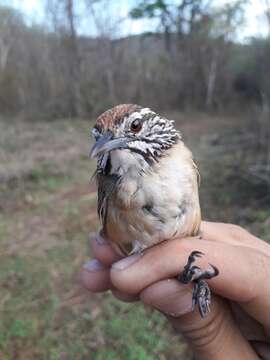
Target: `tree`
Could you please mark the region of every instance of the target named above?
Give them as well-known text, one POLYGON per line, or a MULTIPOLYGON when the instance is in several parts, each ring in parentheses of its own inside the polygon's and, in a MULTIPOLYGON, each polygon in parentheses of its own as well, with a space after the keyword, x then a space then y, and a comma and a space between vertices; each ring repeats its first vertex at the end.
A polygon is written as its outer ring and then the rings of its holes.
POLYGON ((133 19, 140 19, 145 17, 157 20, 158 28, 164 35, 166 49, 170 50, 171 33, 177 33, 179 38, 182 38, 184 34, 186 35, 196 30, 196 23, 207 13, 209 5, 209 1, 205 0, 183 0, 174 3, 164 0, 143 0, 136 7, 131 10, 130 14, 133 19))
POLYGON ((69 99, 68 100, 71 116, 84 116, 84 106, 81 89, 81 57, 77 31, 77 20, 75 4, 74 0, 47 0, 47 7, 51 16, 52 23, 55 31, 61 34, 61 45, 66 54, 65 59, 66 64, 63 64, 67 71, 66 76, 69 80, 66 86, 66 93, 69 99))
POLYGON ((230 43, 237 27, 242 21, 242 12, 245 1, 239 0, 239 1, 216 8, 211 6, 212 2, 205 0, 182 0, 174 2, 170 2, 166 0, 143 0, 132 10, 130 14, 133 19, 150 18, 158 25, 158 31, 162 33, 165 43, 165 47, 168 53, 168 66, 176 66, 173 77, 177 73, 182 74, 182 78, 178 78, 177 85, 181 98, 186 97, 193 100, 196 105, 212 108, 216 103, 215 96, 218 78, 223 76, 221 76, 230 43), (173 39, 174 47, 172 43, 171 39, 173 39), (203 102, 200 100, 204 98, 203 102))
POLYGON ((265 9, 264 12, 268 27, 268 35, 270 35, 270 0, 261 0, 261 2, 265 9))
POLYGON ((15 40, 17 35, 21 29, 25 27, 22 15, 18 12, 8 7, 1 6, 0 11, 0 71, 5 71, 5 70, 10 52, 15 40))

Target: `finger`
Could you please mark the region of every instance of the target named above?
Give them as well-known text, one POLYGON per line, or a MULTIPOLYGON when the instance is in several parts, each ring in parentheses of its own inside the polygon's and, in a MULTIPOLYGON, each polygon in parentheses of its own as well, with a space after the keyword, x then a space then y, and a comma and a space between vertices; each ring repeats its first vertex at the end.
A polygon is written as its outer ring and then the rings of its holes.
POLYGON ((268 339, 267 340, 267 335, 263 326, 256 320, 248 314, 247 313, 238 303, 234 302, 230 302, 230 307, 234 318, 237 323, 240 330, 243 335, 247 340, 252 341, 266 342, 268 339))
POLYGON ((248 246, 264 252, 270 256, 270 246, 264 241, 256 237, 243 228, 237 225, 231 224, 210 222, 206 221, 202 221, 200 229, 202 234, 203 238, 210 241, 224 242, 229 244, 236 245, 248 246))
POLYGON ((260 357, 261 359, 265 360, 269 360, 270 358, 270 344, 268 343, 256 341, 255 341, 251 343, 256 352, 260 357))
POLYGON ((110 278, 109 268, 108 268, 98 261, 99 260, 94 259, 85 264, 81 272, 80 277, 80 281, 84 288, 93 292, 102 292, 111 289, 113 295, 119 300, 126 302, 134 302, 139 300, 139 295, 133 295, 125 293, 113 288, 111 283, 110 278))
POLYGON ((240 302, 251 315, 266 326, 270 326, 270 318, 264 315, 269 313, 270 309, 270 258, 263 253, 247 247, 233 246, 223 243, 219 243, 193 238, 180 239, 176 239, 165 242, 146 251, 144 255, 133 255, 118 262, 113 265, 111 271, 111 278, 115 287, 125 292, 132 293, 138 293, 150 285, 160 280, 177 276, 183 269, 188 257, 193 250, 198 250, 207 255, 197 260, 195 263, 205 269, 209 266, 207 262, 216 265, 220 272, 218 276, 208 281, 214 292, 229 299, 240 302))
POLYGON ((181 284, 173 278, 168 280, 162 280, 148 287, 140 293, 140 297, 143 302, 148 305, 157 309, 166 315, 176 329, 182 333, 186 338, 195 352, 199 359, 205 359, 209 360, 214 359, 256 359, 253 349, 241 334, 232 317, 227 304, 216 297, 213 297, 211 312, 202 320, 198 311, 192 312, 191 305, 192 292, 190 287, 181 284))
POLYGON ((101 262, 106 265, 109 266, 113 263, 121 259, 121 256, 118 254, 116 252, 102 234, 102 232, 101 232, 97 234, 95 238, 90 239, 93 256, 101 262))
POLYGON ((175 279, 169 278, 171 279, 161 280, 149 286, 140 293, 140 299, 146 304, 151 306, 165 314, 171 317, 177 318, 185 314, 192 312, 192 286, 187 286, 180 283, 175 279))
POLYGON ((83 287, 93 292, 102 292, 107 290, 111 288, 112 286, 110 278, 110 269, 103 264, 98 260, 97 259, 93 259, 85 264, 82 269, 80 275, 80 281, 83 287))
POLYGON ((139 295, 134 295, 122 292, 116 289, 111 289, 112 293, 118 300, 129 303, 134 302, 136 302, 140 300, 140 299, 139 295))

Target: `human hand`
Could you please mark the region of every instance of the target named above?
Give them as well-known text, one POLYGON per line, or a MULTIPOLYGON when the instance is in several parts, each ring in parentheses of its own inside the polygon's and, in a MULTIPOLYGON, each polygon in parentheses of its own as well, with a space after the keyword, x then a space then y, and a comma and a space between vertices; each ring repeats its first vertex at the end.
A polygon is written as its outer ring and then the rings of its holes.
POLYGON ((93 251, 96 258, 85 265, 81 273, 81 281, 84 287, 93 292, 105 291, 110 289, 117 298, 124 301, 133 301, 140 300, 165 314, 174 327, 186 337, 197 358, 210 360, 235 359, 258 359, 260 355, 264 359, 270 359, 270 246, 238 226, 218 223, 202 222, 202 238, 189 238, 166 241, 149 249, 142 255, 133 255, 123 259, 115 253, 109 243, 99 237, 92 245, 93 251), (194 250, 199 250, 206 254, 203 258, 198 259, 198 265, 204 269, 208 266, 207 261, 216 265, 220 272, 219 276, 208 281, 209 285, 214 293, 211 306, 211 312, 202 320, 197 309, 192 313, 191 308, 192 285, 183 285, 174 278, 181 272, 189 254, 194 250))

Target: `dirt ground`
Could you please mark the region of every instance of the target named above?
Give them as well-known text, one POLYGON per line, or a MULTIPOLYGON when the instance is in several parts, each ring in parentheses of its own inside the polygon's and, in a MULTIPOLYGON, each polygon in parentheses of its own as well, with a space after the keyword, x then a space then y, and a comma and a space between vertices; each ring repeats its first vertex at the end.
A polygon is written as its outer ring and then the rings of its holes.
MULTIPOLYGON (((30 122, 6 119, 0 122, 0 286, 1 290, 0 307, 0 359, 47 359, 51 360, 80 359, 110 360, 119 359, 139 360, 162 359, 189 359, 189 354, 185 344, 171 330, 162 316, 140 306, 123 304, 113 300, 110 294, 88 295, 85 303, 74 305, 66 301, 75 285, 80 266, 91 256, 87 239, 93 237, 99 225, 96 213, 96 196, 94 183, 90 181, 95 165, 89 158, 91 121, 66 119, 55 122, 30 122)), ((236 170, 242 158, 234 143, 224 149, 223 139, 237 132, 245 120, 228 117, 218 117, 201 114, 171 114, 183 134, 184 138, 193 151, 202 175, 201 200, 204 218, 220 221, 231 221, 242 225, 269 241, 270 207, 262 201, 261 190, 248 183, 236 170)))

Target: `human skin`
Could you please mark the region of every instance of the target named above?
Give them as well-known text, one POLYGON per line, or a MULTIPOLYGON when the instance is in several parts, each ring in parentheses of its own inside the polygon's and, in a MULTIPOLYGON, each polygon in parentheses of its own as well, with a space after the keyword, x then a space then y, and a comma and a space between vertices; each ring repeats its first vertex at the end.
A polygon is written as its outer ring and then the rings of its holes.
POLYGON ((270 246, 260 239, 254 236, 239 226, 229 224, 206 222, 202 222, 201 229, 203 236, 166 241, 146 250, 143 254, 136 254, 122 259, 112 248, 109 242, 99 235, 92 243, 92 252, 95 258, 84 265, 80 275, 81 283, 84 287, 92 292, 101 292, 110 290, 115 297, 123 301, 130 302, 139 300, 163 313, 171 323, 175 329, 184 335, 194 353, 195 358, 204 360, 243 359, 270 359, 270 246), (184 285, 175 279, 183 269, 189 255, 194 249, 206 254, 201 258, 196 260, 196 264, 206 270, 210 263, 218 267, 220 275, 208 281, 213 294, 212 298, 211 311, 203 320, 200 316, 197 308, 192 312, 191 306, 192 284, 184 285))

